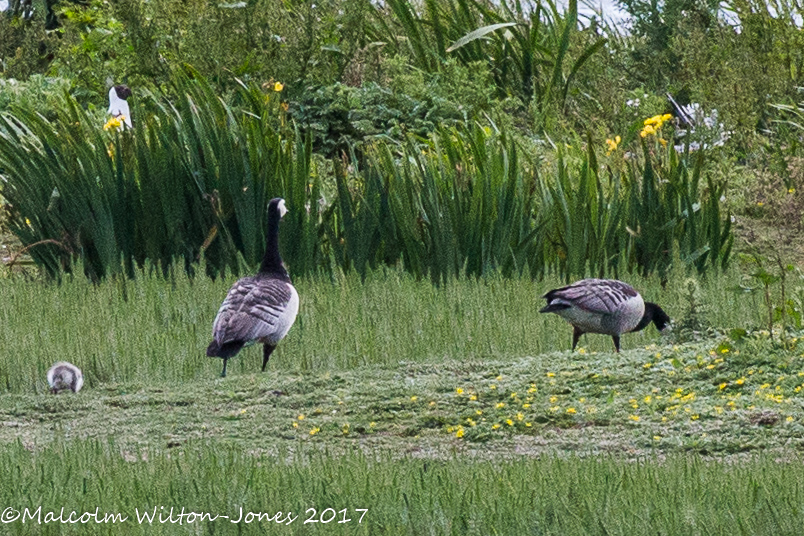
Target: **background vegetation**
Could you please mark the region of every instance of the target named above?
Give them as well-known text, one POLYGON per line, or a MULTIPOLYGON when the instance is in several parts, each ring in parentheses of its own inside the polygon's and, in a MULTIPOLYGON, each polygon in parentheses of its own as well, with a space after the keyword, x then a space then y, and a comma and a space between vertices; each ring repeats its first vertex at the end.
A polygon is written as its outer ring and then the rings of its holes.
MULTIPOLYGON (((674 247, 685 265, 700 272, 729 263, 735 231, 757 246, 756 228, 801 226, 799 129, 795 113, 801 61, 795 5, 755 3, 621 2, 631 18, 627 29, 604 16, 579 17, 576 1, 560 9, 552 2, 390 2, 382 6, 359 0, 312 2, 181 3, 117 0, 107 3, 46 3, 31 12, 13 7, 0 18, 3 39, 0 144, 7 226, 52 278, 78 258, 91 279, 132 271, 147 260, 165 271, 174 262, 192 273, 203 254, 209 275, 253 267, 261 249, 265 201, 276 194, 289 199, 292 210, 283 238, 288 262, 296 274, 396 266, 439 283, 458 274, 530 273, 531 277, 667 273, 674 247), (102 132, 107 87, 118 81, 133 86, 134 130, 102 132), (661 129, 645 133, 645 119, 672 114, 661 129)), ((785 257, 800 256, 793 239, 786 239, 785 257)))

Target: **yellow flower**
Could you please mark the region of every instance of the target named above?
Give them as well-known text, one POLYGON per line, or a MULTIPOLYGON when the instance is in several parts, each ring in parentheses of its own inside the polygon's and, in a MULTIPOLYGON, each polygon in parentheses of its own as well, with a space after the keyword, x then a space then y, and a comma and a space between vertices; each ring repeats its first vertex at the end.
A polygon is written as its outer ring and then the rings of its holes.
POLYGON ((793 416, 788 416, 786 419, 787 422, 792 422, 794 420, 793 416))
POLYGON ((284 86, 281 82, 275 82, 273 89, 276 92, 280 92, 283 90, 284 86))
POLYGON ((567 408, 566 412, 569 414, 576 414, 576 409, 573 407, 569 407, 571 408, 567 408))
POLYGON ((460 395, 461 394, 463 394, 464 390, 460 387, 456 389, 456 393, 460 395))
POLYGON ((652 437, 656 441, 661 441, 661 436, 656 435, 652 437))
POLYGON ((410 399, 412 402, 416 402, 418 399, 418 397, 414 395, 415 396, 411 396, 410 399))
POLYGON ((103 129, 106 131, 113 130, 111 129, 117 130, 121 128, 124 120, 126 119, 123 115, 118 117, 112 117, 104 124, 103 129))
POLYGON ((462 438, 464 435, 464 429, 459 427, 457 431, 456 432, 456 438, 462 438))
POLYGON ((476 401, 477 399, 477 395, 473 394, 474 395, 471 395, 469 399, 471 400, 469 401, 476 401))
POLYGON ((305 415, 304 414, 300 414, 297 418, 299 420, 303 420, 305 419, 305 415))
POLYGON ((294 421, 292 424, 294 428, 298 428, 298 423, 294 421))
POLYGON ((617 150, 618 146, 621 142, 621 138, 618 134, 614 139, 606 139, 605 142, 608 148, 608 150, 607 155, 608 155, 617 150))
POLYGON ((629 415, 629 419, 636 422, 640 420, 640 417, 637 415, 629 415))
POLYGON ((503 408, 505 405, 505 403, 501 402, 500 402, 496 404, 496 408, 499 409, 503 408))
POLYGON ((492 429, 496 430, 496 429, 500 428, 501 425, 498 423, 494 423, 496 424, 492 425, 492 429))
POLYGON ((510 418, 505 421, 509 426, 513 426, 514 424, 513 420, 511 420, 510 418))
POLYGON ((639 134, 644 138, 650 135, 654 135, 656 134, 656 130, 654 126, 652 125, 646 125, 639 134))
POLYGON ((309 433, 311 436, 316 435, 319 431, 320 433, 320 428, 318 427, 314 427, 316 428, 311 429, 309 433))
POLYGON ((552 372, 548 372, 546 373, 547 377, 554 377, 555 375, 556 374, 552 372))
POLYGON ((720 390, 722 390, 726 388, 728 384, 725 381, 718 386, 719 391, 720 390))
POLYGON ((520 412, 521 413, 517 413, 516 417, 518 421, 522 421, 524 419, 524 415, 520 412))

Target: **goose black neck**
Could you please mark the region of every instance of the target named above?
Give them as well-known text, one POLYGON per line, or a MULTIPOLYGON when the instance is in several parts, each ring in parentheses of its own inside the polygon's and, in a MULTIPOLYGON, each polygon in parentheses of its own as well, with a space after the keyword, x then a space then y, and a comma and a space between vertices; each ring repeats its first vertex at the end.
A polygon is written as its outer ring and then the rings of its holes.
POLYGON ((265 253, 259 271, 260 274, 269 274, 278 276, 284 279, 289 279, 288 274, 283 265, 278 246, 278 236, 280 216, 278 211, 269 211, 268 217, 267 240, 265 253))
POLYGON ((663 330, 666 326, 666 325, 670 320, 666 313, 656 304, 649 302, 645 302, 645 310, 642 318, 635 328, 631 331, 635 332, 644 329, 649 323, 653 322, 658 330, 663 330))
POLYGON ((650 302, 645 302, 644 314, 642 318, 635 328, 632 331, 634 332, 639 331, 645 328, 650 322, 654 320, 655 309, 656 305, 650 302))

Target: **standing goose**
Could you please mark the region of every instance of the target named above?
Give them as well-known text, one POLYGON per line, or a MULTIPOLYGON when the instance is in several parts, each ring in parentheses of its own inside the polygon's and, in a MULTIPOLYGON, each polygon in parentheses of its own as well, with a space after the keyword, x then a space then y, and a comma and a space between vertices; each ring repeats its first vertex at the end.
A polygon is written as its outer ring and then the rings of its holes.
POLYGON ((570 323, 574 327, 572 350, 576 348, 580 336, 585 333, 598 333, 612 336, 616 351, 620 352, 620 337, 622 333, 642 330, 652 321, 660 332, 665 329, 670 320, 669 316, 656 304, 644 301, 638 292, 632 286, 617 280, 585 279, 568 286, 549 291, 543 297, 547 299, 547 304, 539 313, 556 313, 570 323))
POLYGON ((76 366, 68 362, 61 361, 56 363, 47 371, 47 381, 52 393, 56 394, 63 390, 70 390, 75 393, 79 391, 83 384, 83 378, 82 371, 76 366))
POLYGON ((207 356, 224 358, 223 369, 221 376, 225 378, 228 359, 234 356, 246 345, 253 342, 263 343, 263 360, 262 371, 264 371, 271 354, 280 340, 284 338, 295 321, 299 305, 299 297, 282 262, 278 247, 278 229, 280 221, 287 211, 284 199, 274 198, 268 204, 267 245, 259 271, 255 276, 242 278, 232 286, 218 312, 213 325, 213 339, 207 349, 207 356))

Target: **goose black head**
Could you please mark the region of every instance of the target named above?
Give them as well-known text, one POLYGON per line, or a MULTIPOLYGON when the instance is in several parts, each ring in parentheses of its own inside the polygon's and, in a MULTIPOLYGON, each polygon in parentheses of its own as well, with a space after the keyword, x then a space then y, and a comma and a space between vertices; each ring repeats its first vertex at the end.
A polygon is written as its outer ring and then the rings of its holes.
POLYGON ((269 216, 277 215, 280 221, 288 211, 285 202, 284 198, 274 198, 270 200, 268 206, 268 210, 269 216))
POLYGON ((670 318, 661 307, 654 303, 650 302, 645 302, 645 307, 643 317, 635 328, 631 330, 632 332, 639 331, 645 328, 649 323, 653 322, 657 329, 661 332, 670 324, 670 318))

